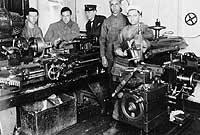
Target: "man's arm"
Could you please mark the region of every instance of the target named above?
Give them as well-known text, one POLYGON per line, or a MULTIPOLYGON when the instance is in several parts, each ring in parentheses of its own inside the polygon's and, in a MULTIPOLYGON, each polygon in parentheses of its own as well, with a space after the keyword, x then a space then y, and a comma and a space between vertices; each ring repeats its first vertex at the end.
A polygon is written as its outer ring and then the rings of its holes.
POLYGON ((105 20, 102 25, 101 30, 99 41, 100 45, 100 55, 101 57, 105 57, 105 53, 106 43, 107 29, 107 24, 105 20))
POLYGON ((122 47, 121 44, 123 41, 123 35, 122 34, 123 30, 119 33, 117 41, 115 41, 114 46, 114 51, 116 54, 116 50, 122 47))
POLYGON ((126 51, 124 53, 124 49, 125 50, 129 47, 127 47, 127 42, 126 44, 127 40, 126 42, 123 37, 123 33, 126 32, 124 28, 120 33, 118 37, 118 40, 115 42, 114 49, 115 54, 119 56, 127 56, 127 52, 126 51))
POLYGON ((89 32, 89 23, 88 20, 85 27, 86 29, 86 33, 88 36, 89 32))
POLYGON ((23 38, 28 39, 28 38, 27 34, 28 36, 27 31, 26 27, 24 27, 21 34, 21 37, 25 37, 23 38))
POLYGON ((39 32, 38 37, 40 37, 42 41, 44 41, 43 34, 43 33, 40 27, 37 28, 39 28, 39 32))
POLYGON ((143 27, 143 34, 142 34, 144 39, 151 40, 153 40, 154 35, 153 34, 153 30, 147 27, 149 26, 145 25, 143 27))
POLYGON ((52 24, 51 23, 44 37, 45 41, 48 42, 52 42, 53 44, 54 40, 55 40, 59 37, 55 37, 54 30, 54 28, 52 24))
POLYGON ((40 37, 44 38, 43 37, 43 33, 40 27, 39 28, 39 33, 40 37))

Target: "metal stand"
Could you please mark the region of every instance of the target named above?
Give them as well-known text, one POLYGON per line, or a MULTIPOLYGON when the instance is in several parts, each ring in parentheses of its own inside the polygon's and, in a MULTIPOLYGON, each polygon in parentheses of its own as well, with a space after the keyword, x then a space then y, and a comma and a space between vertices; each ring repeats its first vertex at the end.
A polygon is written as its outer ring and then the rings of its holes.
POLYGON ((160 23, 160 21, 158 21, 158 18, 155 23, 155 26, 150 26, 149 28, 154 30, 155 31, 155 35, 154 40, 159 40, 160 34, 160 30, 167 28, 165 26, 161 26, 160 23))

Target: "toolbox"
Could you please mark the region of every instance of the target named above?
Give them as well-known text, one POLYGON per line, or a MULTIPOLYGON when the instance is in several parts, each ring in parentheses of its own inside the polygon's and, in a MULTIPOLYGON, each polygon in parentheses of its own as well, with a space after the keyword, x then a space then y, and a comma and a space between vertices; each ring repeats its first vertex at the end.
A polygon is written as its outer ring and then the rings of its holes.
POLYGON ((64 94, 57 96, 61 98, 62 103, 58 105, 58 104, 53 105, 53 102, 50 102, 50 100, 46 100, 47 105, 45 108, 47 109, 43 109, 44 107, 43 101, 39 102, 36 102, 32 104, 28 104, 20 107, 20 111, 21 127, 30 131, 32 134, 37 135, 50 135, 55 134, 68 127, 77 123, 77 112, 75 98, 71 96, 64 94))

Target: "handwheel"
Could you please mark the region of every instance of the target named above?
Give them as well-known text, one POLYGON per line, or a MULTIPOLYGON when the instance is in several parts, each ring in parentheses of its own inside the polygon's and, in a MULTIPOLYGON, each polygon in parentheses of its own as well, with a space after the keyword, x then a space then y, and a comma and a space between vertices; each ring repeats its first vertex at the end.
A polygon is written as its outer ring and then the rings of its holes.
POLYGON ((58 80, 58 79, 60 75, 60 67, 59 69, 58 65, 51 65, 50 69, 48 71, 48 76, 50 80, 58 80))

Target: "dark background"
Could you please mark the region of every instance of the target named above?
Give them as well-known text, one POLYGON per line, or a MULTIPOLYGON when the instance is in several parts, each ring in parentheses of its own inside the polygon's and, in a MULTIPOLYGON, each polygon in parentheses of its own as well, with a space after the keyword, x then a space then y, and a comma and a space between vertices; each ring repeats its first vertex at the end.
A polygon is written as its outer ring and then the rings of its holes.
POLYGON ((24 16, 26 11, 29 7, 29 0, 0 0, 0 4, 1 8, 6 8, 8 11, 15 12, 19 13, 21 16, 24 16))

